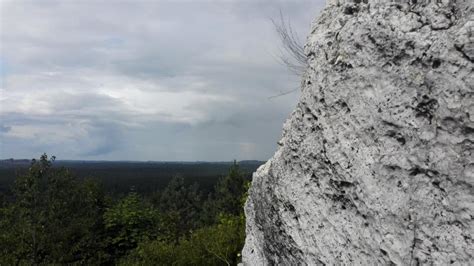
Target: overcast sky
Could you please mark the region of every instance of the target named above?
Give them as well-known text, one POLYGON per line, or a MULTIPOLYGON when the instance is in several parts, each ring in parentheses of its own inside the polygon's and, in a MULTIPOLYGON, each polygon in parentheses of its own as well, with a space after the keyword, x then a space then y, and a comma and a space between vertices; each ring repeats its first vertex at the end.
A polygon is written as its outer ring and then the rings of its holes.
POLYGON ((252 159, 267 160, 275 151, 283 123, 294 107, 299 96, 299 91, 272 99, 267 97, 299 87, 300 80, 278 62, 281 46, 270 20, 278 17, 280 8, 303 40, 310 30, 311 22, 324 5, 322 0, 303 1, 170 1, 40 0, 0 0, 1 45, 0 64, 1 83, 0 94, 0 158, 34 158, 45 152, 60 159, 113 160, 215 161, 252 159))

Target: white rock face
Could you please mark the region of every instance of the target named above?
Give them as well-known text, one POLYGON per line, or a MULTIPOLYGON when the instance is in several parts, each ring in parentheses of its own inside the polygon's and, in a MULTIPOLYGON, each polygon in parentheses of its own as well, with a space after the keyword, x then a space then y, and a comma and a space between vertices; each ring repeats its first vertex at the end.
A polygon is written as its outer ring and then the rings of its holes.
POLYGON ((246 207, 247 223, 247 238, 243 253, 243 264, 248 265, 385 265, 389 264, 404 265, 430 264, 441 265, 474 265, 474 56, 474 1, 395 1, 349 1, 330 1, 314 23, 306 48, 309 66, 303 78, 301 100, 285 124, 279 149, 273 157, 255 173, 246 207))

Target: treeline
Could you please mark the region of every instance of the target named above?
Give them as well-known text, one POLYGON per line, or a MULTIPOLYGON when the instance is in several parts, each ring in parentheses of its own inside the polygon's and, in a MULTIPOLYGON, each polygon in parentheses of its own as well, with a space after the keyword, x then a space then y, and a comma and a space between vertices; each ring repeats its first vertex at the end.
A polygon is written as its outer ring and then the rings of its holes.
MULTIPOLYGON (((139 195, 148 196, 166 187, 172 177, 179 175, 183 177, 186 184, 198 183, 200 191, 206 194, 212 191, 218 179, 227 174, 229 168, 233 162, 143 162, 111 161, 73 161, 55 160, 53 167, 57 168, 62 167, 66 167, 76 178, 87 178, 95 180, 100 183, 107 193, 119 195, 126 195, 132 186, 139 195)), ((0 160, 0 193, 8 194, 12 185, 14 184, 15 176, 26 173, 30 165, 30 160, 14 160, 0 160)), ((238 161, 240 170, 248 174, 252 173, 264 162, 258 161, 238 161)))
POLYGON ((196 184, 185 184, 183 177, 177 176, 173 177, 165 189, 145 196, 133 191, 124 196, 118 197, 106 192, 96 181, 76 178, 65 168, 53 168, 54 156, 50 159, 44 154, 39 160, 33 160, 27 172, 17 176, 8 197, 0 196, 0 265, 47 264, 110 264, 135 265, 236 265, 240 260, 240 253, 245 239, 245 223, 243 208, 249 181, 236 162, 231 166, 228 174, 219 180, 211 193, 203 193, 196 184))

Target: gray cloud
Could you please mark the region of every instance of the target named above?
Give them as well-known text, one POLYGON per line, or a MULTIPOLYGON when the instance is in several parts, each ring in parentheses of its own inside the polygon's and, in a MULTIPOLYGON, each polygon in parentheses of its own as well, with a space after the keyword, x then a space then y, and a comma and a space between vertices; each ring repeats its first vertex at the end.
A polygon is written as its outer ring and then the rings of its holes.
POLYGON ((10 131, 11 127, 2 125, 0 125, 0 132, 6 132, 10 131))
POLYGON ((303 36, 308 32, 311 21, 325 1, 120 1, 112 3, 103 1, 16 1, 6 0, 1 3, 1 32, 2 48, 0 58, 1 67, 0 108, 0 157, 34 157, 45 151, 62 159, 198 160, 267 159, 274 151, 284 119, 288 116, 296 101, 298 92, 271 100, 267 97, 299 87, 299 78, 291 75, 275 58, 279 53, 279 41, 271 25, 270 18, 278 17, 280 9, 292 21, 292 25, 303 36))

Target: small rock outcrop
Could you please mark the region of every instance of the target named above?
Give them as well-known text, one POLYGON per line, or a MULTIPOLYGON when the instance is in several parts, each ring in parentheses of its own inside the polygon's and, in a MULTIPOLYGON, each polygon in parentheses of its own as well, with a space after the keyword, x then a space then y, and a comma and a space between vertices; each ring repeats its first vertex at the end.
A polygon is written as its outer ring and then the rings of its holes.
POLYGON ((330 1, 315 21, 305 49, 309 64, 302 81, 302 95, 296 108, 285 124, 278 150, 272 158, 255 172, 246 207, 247 235, 243 256, 244 265, 385 265, 389 264, 402 265, 433 264, 438 265, 474 265, 474 21, 473 0, 459 1, 398 1, 354 0, 350 1, 330 1))

